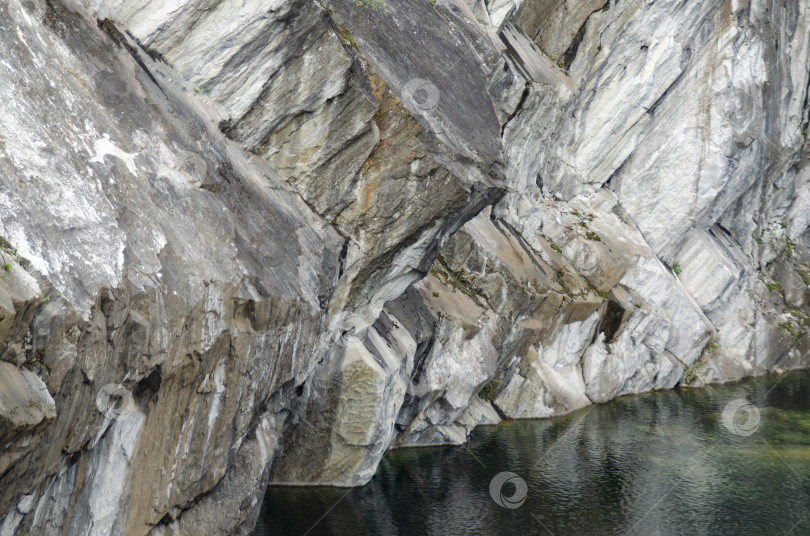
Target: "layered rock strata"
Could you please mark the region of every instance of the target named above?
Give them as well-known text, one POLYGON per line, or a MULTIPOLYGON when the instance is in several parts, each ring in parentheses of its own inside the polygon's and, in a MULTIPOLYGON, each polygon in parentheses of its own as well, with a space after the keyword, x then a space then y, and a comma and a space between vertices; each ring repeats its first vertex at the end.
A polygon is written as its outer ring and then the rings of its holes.
POLYGON ((655 1, 397 0, 378 2, 279 0, 11 0, 0 6, 0 257, 0 534, 127 534, 250 533, 266 484, 355 486, 369 481, 386 450, 395 447, 463 443, 472 428, 507 418, 553 417, 626 394, 731 380, 810 365, 810 153, 807 145, 810 9, 802 0, 655 1))

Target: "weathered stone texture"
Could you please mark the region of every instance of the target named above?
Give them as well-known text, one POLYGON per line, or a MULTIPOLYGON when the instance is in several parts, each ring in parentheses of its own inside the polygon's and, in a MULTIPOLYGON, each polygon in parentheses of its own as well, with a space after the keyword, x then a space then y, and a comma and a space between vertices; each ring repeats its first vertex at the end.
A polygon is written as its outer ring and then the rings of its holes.
POLYGON ((369 481, 388 448, 464 443, 473 427, 510 418, 554 417, 626 394, 730 380, 810 365, 810 156, 807 139, 810 58, 810 8, 804 0, 623 1, 587 0, 389 0, 377 11, 346 0, 7 0, 0 13, 0 534, 143 534, 250 533, 266 484, 355 486, 369 481))

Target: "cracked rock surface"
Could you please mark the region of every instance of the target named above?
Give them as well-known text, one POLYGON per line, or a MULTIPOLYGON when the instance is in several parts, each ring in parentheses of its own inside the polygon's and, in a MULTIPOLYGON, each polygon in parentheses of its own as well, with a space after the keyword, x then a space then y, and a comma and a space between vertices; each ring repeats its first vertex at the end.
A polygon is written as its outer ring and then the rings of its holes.
POLYGON ((553 417, 627 394, 732 380, 810 366, 810 149, 807 139, 810 72, 810 7, 805 0, 622 1, 612 0, 389 0, 375 11, 346 0, 7 0, 0 8, 0 534, 249 534, 267 484, 355 486, 369 482, 386 450, 397 447, 465 443, 472 428, 510 418, 553 417))

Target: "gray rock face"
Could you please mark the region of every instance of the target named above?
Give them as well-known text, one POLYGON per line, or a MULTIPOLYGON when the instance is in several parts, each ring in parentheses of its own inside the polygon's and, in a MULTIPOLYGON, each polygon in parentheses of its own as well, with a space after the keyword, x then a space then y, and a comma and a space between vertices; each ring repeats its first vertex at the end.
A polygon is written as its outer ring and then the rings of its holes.
POLYGON ((262 162, 250 157, 221 135, 210 112, 182 89, 182 81, 165 65, 154 61, 110 23, 104 32, 68 10, 34 3, 33 8, 13 2, 0 6, 4 76, 2 80, 2 192, 0 226, 6 244, 2 282, 3 312, 2 448, 0 462, 2 485, 0 510, 17 512, 4 520, 5 533, 135 534, 170 522, 191 508, 190 523, 204 524, 193 505, 203 495, 242 515, 221 514, 208 522, 233 532, 253 515, 238 506, 260 494, 278 423, 273 396, 307 368, 322 320, 321 302, 336 284, 342 239, 262 162), (232 490, 224 482, 239 471, 247 475, 232 490), (21 492, 35 499, 28 512, 19 506, 21 492))
POLYGON ((266 484, 355 486, 369 481, 388 448, 463 443, 473 427, 511 418, 553 417, 626 394, 730 380, 810 365, 810 155, 807 142, 810 9, 804 0, 685 2, 391 0, 374 10, 348 1, 182 0, 8 0, 0 12, 0 534, 131 534, 250 533, 266 484))

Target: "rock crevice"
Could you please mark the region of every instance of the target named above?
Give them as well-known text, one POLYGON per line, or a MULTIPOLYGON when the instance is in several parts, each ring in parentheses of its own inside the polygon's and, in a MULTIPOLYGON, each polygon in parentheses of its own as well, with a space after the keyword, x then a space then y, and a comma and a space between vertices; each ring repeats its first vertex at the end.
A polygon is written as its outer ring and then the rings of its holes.
POLYGON ((473 427, 510 418, 551 418, 626 394, 727 381, 810 365, 810 163, 807 136, 810 71, 810 8, 801 0, 679 2, 388 0, 374 9, 346 0, 182 0, 7 0, 0 13, 0 534, 250 534, 267 484, 356 486, 370 481, 385 451, 397 447, 464 443, 473 427))

